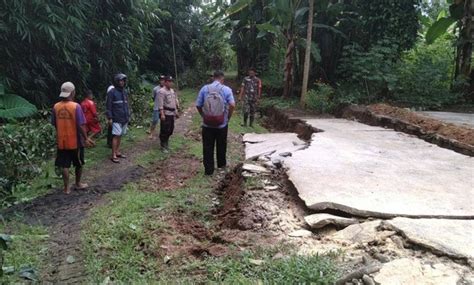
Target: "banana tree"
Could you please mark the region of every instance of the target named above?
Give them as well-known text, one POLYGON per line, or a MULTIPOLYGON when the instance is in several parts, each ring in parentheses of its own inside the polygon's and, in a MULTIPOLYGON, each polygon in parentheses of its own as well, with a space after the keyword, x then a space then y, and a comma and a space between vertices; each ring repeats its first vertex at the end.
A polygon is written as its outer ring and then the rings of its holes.
POLYGON ((26 117, 30 116, 36 113, 37 110, 35 106, 27 101, 27 100, 17 95, 11 94, 6 94, 4 85, 0 83, 0 119, 6 120, 19 118, 26 117))
MULTIPOLYGON (((230 17, 235 14, 242 11, 256 2, 263 6, 265 13, 266 22, 254 25, 258 30, 257 38, 265 37, 267 34, 271 34, 277 37, 283 37, 286 42, 286 48, 284 68, 284 80, 283 97, 289 97, 292 92, 293 85, 294 61, 294 53, 296 45, 297 33, 297 19, 303 14, 298 12, 301 7, 302 0, 261 0, 257 1, 247 0, 237 0, 228 8, 227 13, 230 17)), ((248 19, 241 19, 236 21, 236 25, 243 21, 248 21, 248 19)))
POLYGON ((474 37, 474 26, 473 22, 474 10, 474 5, 472 0, 448 0, 449 5, 449 14, 443 10, 437 20, 429 28, 425 36, 425 40, 429 44, 433 43, 438 38, 449 31, 452 26, 457 26, 458 34, 458 39, 456 56, 455 77, 456 79, 460 75, 466 78, 469 78, 471 71, 471 62, 474 37))

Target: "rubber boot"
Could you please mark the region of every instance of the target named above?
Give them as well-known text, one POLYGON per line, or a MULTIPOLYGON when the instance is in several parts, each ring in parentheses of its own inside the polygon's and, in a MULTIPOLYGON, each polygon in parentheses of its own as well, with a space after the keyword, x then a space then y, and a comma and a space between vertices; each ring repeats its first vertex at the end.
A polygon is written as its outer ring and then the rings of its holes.
POLYGON ((249 119, 250 117, 249 126, 252 127, 253 127, 254 119, 254 115, 250 115, 249 119))
POLYGON ((247 127, 248 115, 249 114, 244 114, 243 118, 244 116, 244 121, 243 126, 246 127, 247 127))

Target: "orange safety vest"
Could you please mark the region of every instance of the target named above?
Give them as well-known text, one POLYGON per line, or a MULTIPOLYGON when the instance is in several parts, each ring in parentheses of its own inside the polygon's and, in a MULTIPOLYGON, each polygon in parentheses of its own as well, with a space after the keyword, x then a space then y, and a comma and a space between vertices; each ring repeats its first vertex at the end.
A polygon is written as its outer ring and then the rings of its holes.
POLYGON ((56 122, 57 138, 57 145, 58 149, 63 150, 72 150, 78 148, 78 144, 76 116, 77 103, 70 101, 62 101, 54 104, 54 110, 56 122))

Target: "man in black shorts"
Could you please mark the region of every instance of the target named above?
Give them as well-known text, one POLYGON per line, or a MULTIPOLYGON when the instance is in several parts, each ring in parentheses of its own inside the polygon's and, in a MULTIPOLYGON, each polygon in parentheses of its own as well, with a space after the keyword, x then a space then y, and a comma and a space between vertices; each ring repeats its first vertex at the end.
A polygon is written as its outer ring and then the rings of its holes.
POLYGON ((74 165, 76 178, 75 188, 79 190, 87 188, 88 184, 81 183, 82 169, 84 162, 84 145, 93 145, 93 142, 87 137, 86 122, 81 106, 74 102, 75 88, 71 82, 66 82, 61 86, 60 101, 53 106, 52 123, 56 127, 57 144, 57 155, 55 163, 56 167, 62 168, 62 173, 64 185, 64 193, 69 194, 71 190, 69 186, 69 170, 71 163, 74 165))

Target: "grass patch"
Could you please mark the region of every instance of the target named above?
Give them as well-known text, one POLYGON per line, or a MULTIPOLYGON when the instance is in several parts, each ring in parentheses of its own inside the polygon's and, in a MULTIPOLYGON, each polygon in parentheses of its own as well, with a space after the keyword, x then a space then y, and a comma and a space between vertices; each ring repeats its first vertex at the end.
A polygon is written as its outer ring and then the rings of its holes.
POLYGON ((184 136, 180 135, 171 136, 169 144, 170 152, 168 153, 163 152, 160 147, 154 148, 146 151, 139 155, 135 161, 138 164, 144 167, 146 167, 153 163, 157 161, 161 161, 169 157, 171 153, 181 150, 186 144, 186 140, 184 136))
POLYGON ((191 88, 185 88, 187 89, 180 90, 179 93, 180 106, 182 110, 183 110, 194 105, 195 102, 198 94, 198 90, 191 88))
POLYGON ((13 272, 6 274, 1 278, 2 284, 12 284, 23 283, 26 281, 20 278, 19 274, 22 268, 30 268, 35 270, 38 273, 41 265, 41 258, 45 253, 47 249, 46 244, 46 239, 48 238, 46 229, 42 227, 26 225, 16 221, 9 223, 7 227, 3 222, 0 226, 0 232, 4 233, 7 232, 11 238, 11 242, 8 243, 8 249, 3 251, 4 257, 3 267, 13 267, 13 272))
POLYGON ((222 259, 216 259, 208 261, 206 265, 209 281, 217 282, 223 284, 322 284, 320 285, 333 284, 337 279, 338 273, 334 258, 328 255, 309 255, 307 256, 297 255, 290 250, 289 252, 278 259, 272 259, 275 254, 275 249, 266 249, 262 251, 246 251, 236 257, 229 257, 222 259))
POLYGON ((264 97, 263 99, 262 97, 261 105, 263 108, 268 107, 274 107, 276 108, 285 110, 286 109, 299 108, 299 99, 297 98, 292 98, 272 97, 264 97))
POLYGON ((147 251, 139 249, 144 247, 152 251, 159 251, 159 245, 152 235, 154 231, 167 227, 149 215, 158 211, 164 215, 174 213, 186 214, 202 221, 209 221, 211 217, 210 212, 210 204, 211 178, 198 175, 182 190, 170 192, 147 192, 141 191, 140 184, 130 184, 124 187, 123 191, 108 194, 109 203, 94 210, 91 216, 85 224, 85 228, 82 234, 85 247, 87 269, 92 283, 101 283, 107 276, 116 281, 130 283, 148 283, 156 280, 164 272, 168 271, 162 260, 152 255, 147 251), (193 202, 190 206, 187 202, 191 197, 193 202))

